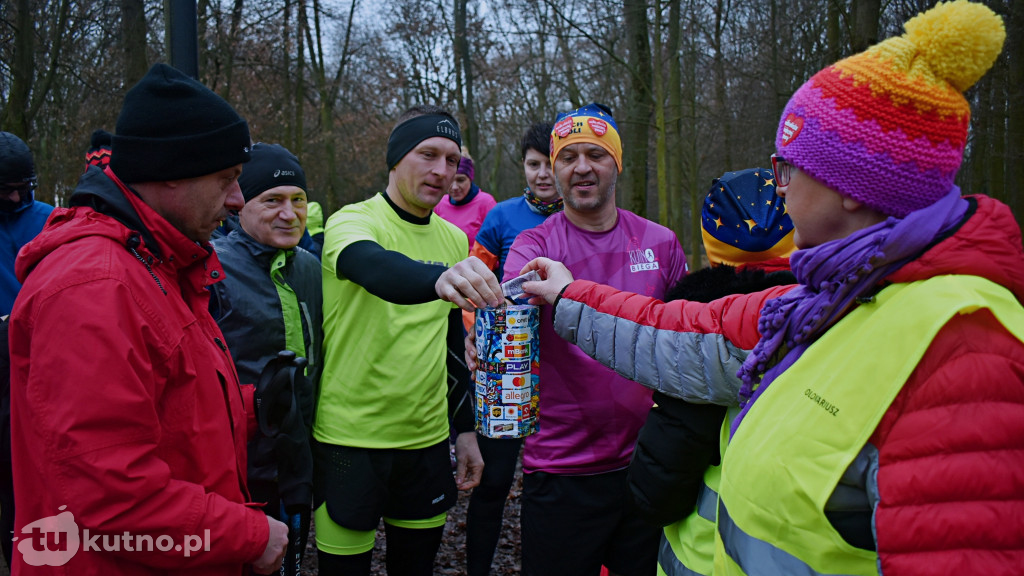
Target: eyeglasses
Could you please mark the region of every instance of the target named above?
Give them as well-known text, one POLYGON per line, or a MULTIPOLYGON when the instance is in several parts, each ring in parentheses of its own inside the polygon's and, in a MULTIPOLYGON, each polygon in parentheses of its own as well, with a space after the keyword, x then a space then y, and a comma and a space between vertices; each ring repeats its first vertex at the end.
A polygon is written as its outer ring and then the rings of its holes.
POLYGON ((772 154, 771 157, 772 168, 776 179, 776 187, 787 187, 790 183, 794 168, 792 164, 788 163, 784 158, 776 154, 772 154))

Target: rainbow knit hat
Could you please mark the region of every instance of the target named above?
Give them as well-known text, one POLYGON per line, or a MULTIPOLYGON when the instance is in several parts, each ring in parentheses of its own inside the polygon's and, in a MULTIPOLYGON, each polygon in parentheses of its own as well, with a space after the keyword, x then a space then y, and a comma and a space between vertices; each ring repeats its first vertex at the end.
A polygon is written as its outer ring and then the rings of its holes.
POLYGON ((729 172, 714 180, 704 200, 701 217, 703 243, 711 265, 726 264, 734 266, 787 256, 795 250, 793 223, 786 210, 784 200, 776 194, 774 173, 768 168, 754 168, 736 172, 729 172))
POLYGON ((556 156, 561 149, 568 145, 581 142, 593 143, 606 149, 613 156, 620 174, 622 170, 622 146, 617 126, 610 110, 606 107, 597 103, 592 103, 571 111, 558 114, 552 130, 550 144, 550 161, 554 166, 556 156))
POLYGON ((817 73, 794 93, 782 115, 776 139, 777 154, 827 187, 887 215, 901 217, 934 203, 952 189, 967 139, 970 115, 968 102, 962 94, 985 74, 1000 53, 1006 34, 1001 20, 992 10, 980 4, 959 0, 938 5, 906 22, 904 35, 888 39, 863 52, 840 61, 817 73))

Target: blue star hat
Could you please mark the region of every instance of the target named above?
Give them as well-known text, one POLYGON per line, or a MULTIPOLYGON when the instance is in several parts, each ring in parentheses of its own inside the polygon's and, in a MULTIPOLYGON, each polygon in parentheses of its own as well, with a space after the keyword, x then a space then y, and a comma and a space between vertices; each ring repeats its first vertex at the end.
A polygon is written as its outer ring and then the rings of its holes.
POLYGON ((784 200, 775 193, 775 178, 773 172, 766 168, 754 168, 746 170, 726 173, 721 177, 713 180, 712 185, 704 200, 701 219, 703 242, 711 265, 724 264, 735 266, 787 256, 795 250, 793 223, 786 210, 784 200))

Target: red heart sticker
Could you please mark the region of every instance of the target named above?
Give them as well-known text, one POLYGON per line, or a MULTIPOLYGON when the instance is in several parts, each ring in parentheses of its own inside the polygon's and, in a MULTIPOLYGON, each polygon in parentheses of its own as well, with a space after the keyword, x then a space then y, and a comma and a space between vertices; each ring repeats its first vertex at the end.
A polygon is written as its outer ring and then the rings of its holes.
POLYGON ((606 122, 602 120, 594 118, 589 118, 587 121, 588 124, 593 133, 599 137, 604 135, 607 131, 608 127, 606 122))
POLYGON ((574 119, 571 117, 567 117, 557 123, 554 127, 554 131, 560 138, 564 138, 569 135, 572 131, 574 124, 574 119))
POLYGON ((801 131, 804 124, 804 119, 795 115, 794 113, 789 113, 784 122, 782 136, 782 144, 786 145, 795 139, 801 131))

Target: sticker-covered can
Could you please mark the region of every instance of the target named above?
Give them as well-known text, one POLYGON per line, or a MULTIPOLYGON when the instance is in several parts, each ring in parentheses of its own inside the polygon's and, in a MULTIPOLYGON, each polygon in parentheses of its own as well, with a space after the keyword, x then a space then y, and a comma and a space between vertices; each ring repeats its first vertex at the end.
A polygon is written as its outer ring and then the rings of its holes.
POLYGON ((539 386, 539 307, 528 305, 513 305, 498 308, 476 309, 475 328, 478 364, 475 387, 476 427, 482 435, 492 438, 521 438, 536 432, 538 426, 537 413, 539 386))

